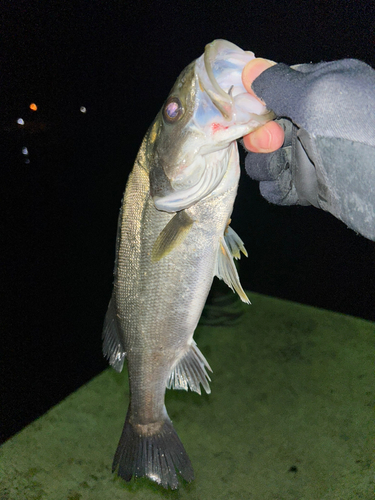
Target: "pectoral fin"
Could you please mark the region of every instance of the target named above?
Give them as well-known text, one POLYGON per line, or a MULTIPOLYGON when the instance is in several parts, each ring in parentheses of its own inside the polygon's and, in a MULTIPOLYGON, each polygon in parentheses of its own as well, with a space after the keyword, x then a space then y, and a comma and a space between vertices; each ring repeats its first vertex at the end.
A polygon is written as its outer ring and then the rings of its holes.
MULTIPOLYGON (((233 249, 232 252, 229 248, 224 237, 220 239, 220 244, 216 266, 216 271, 215 273, 218 278, 223 280, 232 290, 237 292, 239 296, 242 301, 249 304, 250 302, 240 283, 239 277, 233 260, 233 249)), ((233 231, 233 232, 239 240, 239 238, 234 231, 233 231)), ((239 249, 234 252, 239 254, 239 249)))
POLYGON ((170 253, 171 251, 182 243, 188 234, 194 222, 194 221, 183 209, 175 215, 168 223, 161 232, 157 238, 153 247, 151 257, 151 262, 157 262, 170 253))

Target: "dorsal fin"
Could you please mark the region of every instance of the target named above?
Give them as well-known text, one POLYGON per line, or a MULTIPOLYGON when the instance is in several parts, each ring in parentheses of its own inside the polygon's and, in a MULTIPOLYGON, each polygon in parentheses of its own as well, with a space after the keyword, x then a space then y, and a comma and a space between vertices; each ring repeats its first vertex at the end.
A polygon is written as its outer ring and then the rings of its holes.
POLYGON ((103 337, 103 354, 108 359, 110 364, 116 371, 121 372, 124 364, 124 359, 126 355, 125 348, 121 340, 120 331, 120 327, 116 313, 116 309, 113 296, 109 303, 108 309, 105 318, 102 339, 103 337))

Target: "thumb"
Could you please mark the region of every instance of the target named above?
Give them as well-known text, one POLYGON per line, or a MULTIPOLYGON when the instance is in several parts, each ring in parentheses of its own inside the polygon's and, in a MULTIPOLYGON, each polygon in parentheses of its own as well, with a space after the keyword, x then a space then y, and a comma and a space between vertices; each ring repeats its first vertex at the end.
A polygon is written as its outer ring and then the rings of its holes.
POLYGON ((252 84, 255 79, 264 71, 277 63, 266 59, 260 58, 256 58, 247 63, 242 72, 242 82, 247 92, 255 97, 264 104, 262 100, 258 98, 252 89, 252 84))

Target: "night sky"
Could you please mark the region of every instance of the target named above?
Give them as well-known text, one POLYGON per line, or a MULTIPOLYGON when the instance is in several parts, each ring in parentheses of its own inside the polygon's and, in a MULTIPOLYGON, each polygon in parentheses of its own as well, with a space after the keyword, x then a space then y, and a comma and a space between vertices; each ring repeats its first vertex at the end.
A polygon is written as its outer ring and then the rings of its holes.
MULTIPOLYGON (((326 61, 348 57, 358 58, 375 67, 375 9, 373 1, 205 2, 152 2, 114 1, 58 2, 3 1, 0 32, 3 41, 0 56, 1 112, 0 171, 1 229, 0 314, 1 341, 0 360, 0 442, 19 430, 108 366, 101 354, 101 328, 111 292, 117 217, 126 181, 142 139, 181 70, 204 51, 205 45, 216 38, 225 38, 260 56, 289 64, 326 61), (15 121, 22 117, 26 125, 18 127, 15 121), (34 112, 28 108, 33 101, 39 109, 34 112)), ((374 293, 375 244, 354 233, 330 215, 311 207, 280 207, 269 205, 259 194, 258 184, 242 174, 232 225, 245 242, 250 258, 241 261, 240 273, 243 286, 250 290, 375 320, 374 293)))

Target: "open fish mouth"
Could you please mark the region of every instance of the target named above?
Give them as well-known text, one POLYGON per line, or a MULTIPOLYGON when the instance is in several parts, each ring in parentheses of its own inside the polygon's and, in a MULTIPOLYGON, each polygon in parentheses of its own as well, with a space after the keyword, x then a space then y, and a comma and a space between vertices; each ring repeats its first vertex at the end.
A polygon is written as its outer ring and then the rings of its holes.
POLYGON ((234 44, 225 40, 216 40, 206 45, 204 54, 197 60, 197 73, 200 85, 203 90, 210 98, 213 104, 227 122, 246 123, 252 117, 249 115, 261 115, 267 112, 265 106, 247 92, 243 85, 241 76, 243 69, 248 62, 255 58, 252 52, 245 51, 234 44))
POLYGON ((226 92, 221 88, 216 79, 214 73, 214 65, 219 66, 220 57, 218 56, 223 53, 223 49, 227 49, 226 52, 230 49, 231 43, 222 41, 215 41, 205 46, 204 58, 204 65, 209 81, 209 85, 203 85, 203 86, 213 102, 227 121, 232 119, 233 103, 233 98, 231 97, 232 85, 228 92, 226 92))

